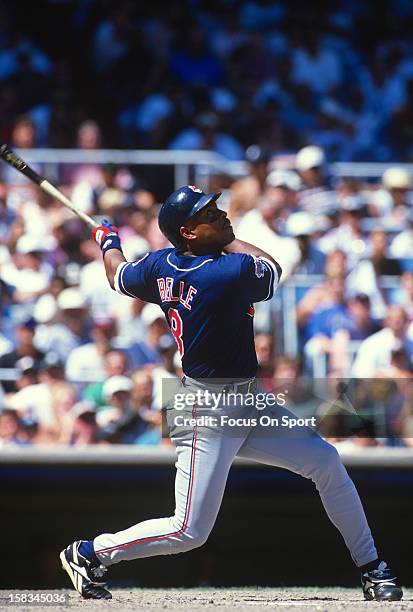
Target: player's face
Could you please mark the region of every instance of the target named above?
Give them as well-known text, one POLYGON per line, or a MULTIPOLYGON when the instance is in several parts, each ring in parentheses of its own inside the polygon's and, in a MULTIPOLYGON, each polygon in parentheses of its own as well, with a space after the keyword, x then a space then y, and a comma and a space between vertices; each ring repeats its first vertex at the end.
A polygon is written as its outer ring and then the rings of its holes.
POLYGON ((213 201, 206 206, 189 220, 181 230, 183 237, 189 246, 191 251, 201 254, 216 251, 221 251, 224 247, 235 239, 233 229, 225 211, 219 209, 215 201, 213 201))

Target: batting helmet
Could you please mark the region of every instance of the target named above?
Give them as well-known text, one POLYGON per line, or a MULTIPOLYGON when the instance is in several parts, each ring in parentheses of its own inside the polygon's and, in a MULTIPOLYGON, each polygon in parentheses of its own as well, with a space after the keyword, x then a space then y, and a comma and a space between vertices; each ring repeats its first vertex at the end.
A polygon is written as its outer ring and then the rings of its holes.
POLYGON ((163 204, 159 213, 158 221, 160 229, 172 244, 177 247, 182 244, 182 238, 180 234, 180 227, 190 218, 211 202, 219 198, 222 192, 215 192, 207 194, 194 186, 184 186, 172 193, 163 204))

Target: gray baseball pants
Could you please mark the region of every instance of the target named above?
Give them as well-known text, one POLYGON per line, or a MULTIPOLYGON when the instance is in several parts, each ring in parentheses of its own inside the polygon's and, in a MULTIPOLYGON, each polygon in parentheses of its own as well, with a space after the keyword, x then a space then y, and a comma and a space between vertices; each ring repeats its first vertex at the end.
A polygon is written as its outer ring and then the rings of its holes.
MULTIPOLYGON (((214 525, 221 503, 230 467, 236 456, 287 469, 313 481, 329 518, 340 532, 356 565, 360 566, 377 559, 377 552, 358 493, 335 448, 321 438, 311 429, 305 426, 292 428, 262 426, 259 421, 262 414, 276 418, 295 416, 283 407, 266 407, 265 411, 258 412, 255 406, 221 406, 216 410, 194 405, 181 410, 171 409, 167 411, 171 438, 177 449, 175 493, 175 511, 173 516, 143 521, 119 532, 101 534, 94 539, 94 548, 97 556, 106 567, 124 560, 184 552, 200 546, 205 543, 214 525), (226 415, 233 419, 242 419, 242 424, 235 427, 227 424, 221 425, 221 417, 226 415), (196 418, 197 425, 182 425, 182 420, 196 418), (211 424, 205 417, 216 418, 215 424, 211 424), (206 420, 199 424, 200 415, 206 420)), ((220 387, 207 384, 185 377, 185 393, 209 390, 216 392, 220 387)))

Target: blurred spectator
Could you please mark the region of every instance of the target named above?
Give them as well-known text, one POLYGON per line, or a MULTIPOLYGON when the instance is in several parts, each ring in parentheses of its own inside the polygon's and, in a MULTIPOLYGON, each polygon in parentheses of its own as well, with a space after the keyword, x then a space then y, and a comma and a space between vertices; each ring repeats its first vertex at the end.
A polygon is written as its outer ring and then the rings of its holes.
POLYGON ((360 287, 363 287, 363 292, 370 297, 372 309, 372 314, 375 319, 381 320, 385 317, 386 303, 386 297, 381 288, 382 283, 381 278, 382 275, 394 275, 398 276, 401 272, 401 268, 398 261, 387 257, 387 235, 382 230, 374 230, 370 236, 370 258, 364 257, 351 271, 347 279, 347 289, 349 295, 353 295, 358 292, 360 287))
POLYGON ((263 193, 268 171, 269 156, 267 151, 257 145, 252 145, 245 151, 245 157, 248 169, 248 175, 232 183, 231 188, 228 215, 233 223, 236 224, 240 216, 247 212, 255 207, 259 198, 263 193))
POLYGON ((194 119, 194 127, 187 128, 177 135, 169 145, 169 148, 173 150, 200 150, 213 151, 230 160, 241 160, 244 154, 241 144, 231 135, 220 130, 219 117, 212 113, 203 113, 194 119))
POLYGON ((377 276, 400 276, 402 270, 400 264, 397 260, 388 257, 388 236, 383 230, 375 230, 370 233, 371 253, 370 257, 377 276))
POLYGON ((104 378, 99 382, 93 383, 86 388, 83 393, 84 399, 89 401, 97 408, 99 408, 106 405, 106 399, 103 393, 103 389, 105 381, 113 376, 123 376, 127 372, 128 366, 128 361, 126 355, 123 351, 113 350, 107 353, 103 358, 105 374, 104 378))
POLYGON ((136 369, 148 364, 156 364, 161 362, 160 345, 162 337, 166 334, 170 332, 163 313, 159 306, 155 304, 146 304, 142 310, 140 317, 142 322, 146 328, 146 335, 145 339, 137 342, 129 342, 125 347, 132 369, 136 369))
MULTIPOLYGON (((16 326, 16 347, 10 352, 0 356, 0 368, 7 368, 12 369, 17 367, 17 363, 23 358, 30 358, 31 362, 30 367, 34 371, 38 370, 40 363, 44 357, 44 353, 38 350, 34 344, 34 335, 36 323, 32 317, 22 322, 16 326)), ((2 386, 5 393, 11 393, 17 390, 16 381, 3 381, 2 386)))
MULTIPOLYGON (((65 183, 76 184, 86 183, 92 186, 98 186, 102 181, 102 171, 99 165, 95 164, 72 164, 63 166, 62 171, 62 179, 65 183)), ((99 126, 94 120, 85 120, 79 127, 77 133, 77 147, 82 150, 88 151, 98 149, 102 147, 102 134, 99 126)))
POLYGON ((70 413, 71 422, 70 427, 70 436, 68 442, 71 446, 85 446, 98 443, 99 441, 99 430, 96 419, 96 414, 92 403, 85 401, 81 401, 72 406, 70 413))
POLYGON ((154 390, 154 384, 151 371, 148 369, 142 369, 134 372, 132 376, 133 386, 133 393, 134 409, 138 412, 140 416, 147 424, 146 431, 139 437, 138 444, 159 444, 161 440, 161 434, 162 414, 159 406, 155 405, 156 400, 154 390))
POLYGON ((277 255, 279 261, 283 271, 282 276, 282 281, 286 280, 300 259, 300 253, 298 245, 294 238, 281 236, 276 233, 274 226, 277 217, 278 209, 278 204, 268 198, 261 198, 256 209, 252 210, 245 214, 239 223, 236 230, 237 238, 257 244, 260 244, 261 248, 273 256, 277 255))
POLYGON ((0 448, 11 446, 26 444, 27 441, 23 433, 23 424, 17 412, 11 409, 5 409, 0 412, 0 448))
POLYGON ((285 221, 290 214, 298 210, 298 206, 297 195, 300 189, 301 185, 300 179, 296 173, 291 170, 271 170, 266 178, 264 196, 268 198, 278 209, 278 219, 277 223, 280 224, 285 221))
POLYGON ((391 302, 403 308, 405 311, 410 321, 413 321, 413 272, 404 272, 401 276, 401 284, 400 288, 395 291, 392 295, 391 302))
POLYGON ((187 35, 183 41, 184 45, 173 53, 170 62, 170 69, 173 73, 183 85, 204 85, 208 86, 219 85, 223 78, 223 72, 221 64, 218 60, 209 50, 207 45, 208 41, 202 29, 198 28, 192 28, 188 30, 187 35))
POLYGON ((130 379, 123 376, 114 376, 106 380, 103 389, 103 393, 106 400, 107 406, 98 413, 98 423, 100 426, 99 439, 112 443, 128 444, 138 444, 141 437, 147 429, 147 425, 133 405, 132 396, 133 383, 130 379))
POLYGON ((367 243, 362 230, 361 223, 365 206, 359 195, 352 195, 342 200, 338 220, 338 226, 330 230, 318 241, 317 245, 320 250, 325 253, 329 253, 336 250, 341 250, 346 253, 349 264, 352 268, 367 250, 367 243))
POLYGON ((64 372, 63 365, 55 354, 49 353, 45 358, 41 366, 38 383, 25 386, 7 399, 6 406, 19 412, 22 418, 30 420, 37 424, 36 442, 43 443, 66 441, 66 429, 64 425, 65 416, 77 399, 75 391, 64 379, 64 372))
POLYGON ((90 333, 91 341, 76 347, 68 354, 65 372, 67 379, 75 383, 86 383, 90 381, 99 381, 103 379, 105 375, 104 364, 104 358, 114 346, 112 345, 117 333, 116 321, 113 319, 102 319, 94 320, 92 326, 90 333))
POLYGON ((80 248, 84 264, 80 269, 79 276, 79 286, 82 296, 89 302, 91 318, 98 319, 115 318, 120 321, 129 316, 129 312, 132 307, 133 300, 119 294, 113 291, 108 291, 108 285, 104 267, 101 260, 101 254, 95 241, 88 239, 81 242, 80 248))
POLYGON ((323 274, 325 266, 325 255, 314 243, 313 235, 316 233, 317 229, 315 220, 313 216, 306 212, 302 211, 291 214, 288 218, 286 224, 286 231, 288 235, 296 239, 300 252, 300 258, 294 269, 294 274, 323 274))
POLYGON ((299 150, 295 159, 295 167, 302 181, 302 187, 298 197, 298 202, 300 207, 311 214, 319 214, 328 213, 332 208, 336 208, 336 196, 330 185, 329 179, 327 176, 326 157, 323 149, 317 146, 309 145, 299 150))
POLYGON ((371 200, 372 202, 372 210, 375 214, 389 218, 395 223, 401 224, 406 221, 409 209, 411 205, 411 198, 409 192, 412 187, 412 178, 409 172, 403 168, 395 166, 389 168, 383 173, 382 180, 382 188, 372 194, 371 200))
MULTIPOLYGON (((268 333, 259 333, 255 335, 255 348, 257 356, 258 365, 257 376, 258 379, 267 379, 272 377, 274 368, 273 345, 272 335, 268 333)), ((260 380, 261 386, 266 383, 260 380)))
POLYGON ((384 371, 390 368, 393 351, 405 350, 410 370, 412 366, 413 348, 413 343, 407 334, 408 320, 405 311, 400 306, 390 306, 388 309, 384 327, 363 341, 357 353, 352 369, 352 376, 358 378, 371 378, 375 376, 378 371, 384 371))
POLYGON ((64 363, 72 352, 72 351, 89 340, 89 315, 88 304, 79 289, 74 287, 70 287, 62 290, 57 297, 56 304, 57 308, 56 317, 52 316, 50 320, 45 323, 39 324, 36 330, 35 342, 37 347, 44 352, 55 352, 64 363))
POLYGON ((31 300, 42 293, 47 287, 53 272, 52 268, 45 260, 45 253, 48 249, 47 245, 47 241, 39 239, 28 234, 24 234, 18 240, 16 246, 16 251, 9 261, 2 265, 0 274, 3 281, 16 289, 20 297, 20 301, 26 301, 31 300))
POLYGON ((292 59, 292 72, 291 79, 296 84, 305 84, 312 90, 318 94, 322 94, 327 93, 340 84, 343 76, 341 62, 337 53, 332 49, 325 49, 318 38, 316 32, 312 29, 308 29, 302 39, 302 45, 298 46, 293 52, 292 59))
POLYGON ((406 224, 403 230, 395 236, 391 243, 389 251, 391 256, 395 258, 406 259, 412 259, 413 249, 413 210, 409 209, 406 220, 406 224))
MULTIPOLYGON (((342 285, 346 270, 346 255, 341 251, 334 251, 327 256, 325 266, 325 281, 320 285, 310 288, 298 304, 297 309, 297 323, 302 329, 306 326, 309 319, 312 314, 318 311, 329 307, 337 302, 335 290, 337 286, 341 297, 343 289, 342 285), (340 279, 336 284, 335 280, 336 278, 340 279)), ((339 301, 343 298, 340 297, 339 301)))

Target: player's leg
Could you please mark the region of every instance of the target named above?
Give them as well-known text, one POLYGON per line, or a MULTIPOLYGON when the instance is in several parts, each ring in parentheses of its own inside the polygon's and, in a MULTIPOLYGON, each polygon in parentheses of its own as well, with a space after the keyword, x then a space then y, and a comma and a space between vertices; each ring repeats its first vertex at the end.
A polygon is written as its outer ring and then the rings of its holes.
MULTIPOLYGON (((361 581, 365 599, 383 601, 400 600, 403 595, 402 588, 397 584, 397 580, 384 562, 379 563, 376 549, 358 493, 343 464, 336 449, 307 427, 296 427, 292 429, 274 427, 269 429, 258 424, 247 437, 237 456, 255 460, 262 463, 285 468, 312 480, 315 484, 329 518, 339 530, 355 563, 362 573, 361 581)), ((269 408, 268 413, 281 421, 283 415, 294 418, 293 414, 279 406, 276 410, 269 408)))
POLYGON ((99 560, 106 566, 125 560, 158 555, 179 553, 201 546, 206 540, 214 524, 221 503, 230 466, 241 442, 234 439, 227 440, 222 436, 198 435, 195 430, 192 440, 182 441, 176 449, 178 454, 175 493, 176 506, 174 514, 170 517, 146 520, 120 532, 100 534, 93 542, 95 552, 99 560))
MULTIPOLYGON (((341 533, 353 559, 358 567, 377 559, 377 552, 358 493, 343 464, 335 448, 317 435, 313 430, 304 426, 290 429, 279 426, 263 426, 259 424, 249 434, 237 455, 252 459, 259 462, 287 469, 312 480, 315 484, 329 518, 341 533)), ((283 416, 296 417, 283 407, 271 408, 266 409, 262 414, 276 418, 280 424, 283 416)))
POLYGON ((84 598, 107 599, 111 597, 105 586, 102 576, 107 567, 120 561, 152 556, 184 552, 202 545, 206 540, 214 524, 221 502, 229 469, 242 441, 220 435, 201 435, 195 429, 191 438, 180 441, 177 447, 178 456, 175 489, 176 508, 173 516, 143 521, 117 533, 105 533, 98 536, 92 541, 76 541, 65 549, 60 556, 63 567, 69 575, 75 588, 84 598))

